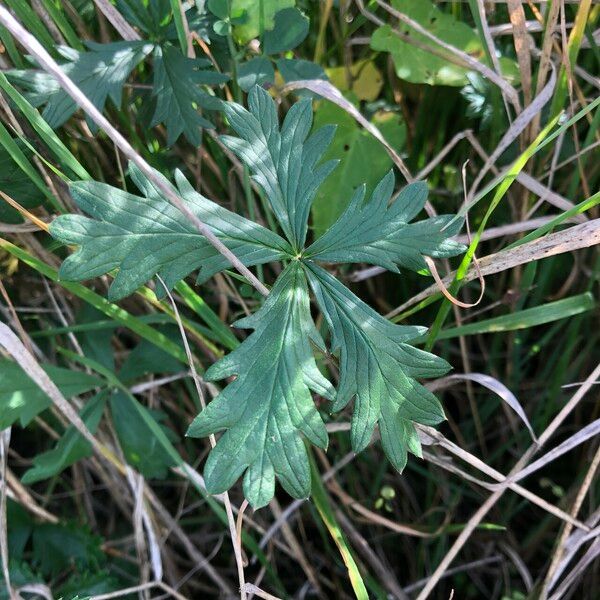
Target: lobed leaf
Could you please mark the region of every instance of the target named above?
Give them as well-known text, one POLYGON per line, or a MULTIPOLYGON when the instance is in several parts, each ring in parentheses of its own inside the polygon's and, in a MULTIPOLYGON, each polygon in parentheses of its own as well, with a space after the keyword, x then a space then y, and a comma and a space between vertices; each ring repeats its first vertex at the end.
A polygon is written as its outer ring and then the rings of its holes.
MULTIPOLYGON (((93 218, 77 215, 61 215, 52 222, 50 232, 57 239, 65 243, 78 245, 79 249, 64 261, 59 272, 60 277, 67 280, 81 280, 100 276, 118 268, 118 272, 109 290, 109 298, 116 299, 129 295, 158 273, 169 288, 196 269, 201 268, 200 277, 204 280, 230 266, 229 261, 220 254, 175 207, 165 200, 133 164, 129 166, 131 175, 144 197, 137 196, 106 184, 93 181, 81 181, 71 184, 70 191, 77 205, 93 218)), ((181 197, 189 204, 190 208, 238 257, 246 265, 255 265, 281 259, 290 253, 289 245, 280 236, 253 222, 229 211, 197 193, 181 173, 177 171, 176 179, 181 197)), ((161 292, 162 286, 157 286, 157 293, 161 292)))
POLYGON ((449 238, 459 232, 463 222, 452 215, 437 216, 413 223, 409 223, 422 209, 427 198, 427 185, 423 182, 412 183, 404 188, 393 203, 389 204, 394 188, 394 174, 390 171, 375 188, 369 202, 364 203, 365 185, 358 188, 346 210, 332 226, 306 250, 305 255, 312 259, 325 262, 340 263, 360 262, 378 265, 391 271, 398 272, 397 265, 416 271, 428 268, 422 255, 438 258, 454 256, 464 251, 465 247, 449 238))
POLYGON ((249 111, 236 103, 228 102, 224 109, 231 125, 240 137, 222 136, 223 141, 227 147, 237 154, 253 173, 253 177, 264 191, 281 228, 295 251, 299 252, 305 244, 310 206, 319 187, 338 162, 330 161, 316 165, 332 140, 334 128, 330 126, 324 127, 309 136, 312 124, 312 108, 310 99, 301 100, 290 108, 280 128, 275 103, 266 91, 256 85, 248 95, 249 111))
MULTIPOLYGON (((142 41, 103 43, 86 42, 90 51, 80 52, 65 46, 58 46, 57 50, 68 61, 60 67, 75 83, 98 110, 103 111, 108 97, 118 108, 121 104, 122 88, 130 73, 152 50, 153 44, 142 41)), ((57 128, 66 122, 78 108, 77 104, 59 85, 55 78, 42 71, 28 70, 7 72, 8 78, 13 82, 19 84, 27 89, 30 102, 35 106, 45 105, 42 116, 52 128, 57 128)), ((85 117, 92 132, 97 130, 95 123, 87 117, 85 117)))
POLYGON ((318 371, 309 341, 323 345, 311 319, 308 290, 305 275, 298 261, 293 261, 281 274, 261 309, 253 315, 237 322, 235 326, 255 329, 242 345, 210 367, 206 374, 207 379, 214 380, 237 376, 194 420, 188 431, 188 436, 199 437, 226 430, 209 456, 204 471, 207 488, 211 493, 223 493, 244 473, 244 494, 254 509, 264 506, 273 496, 276 477, 290 494, 298 499, 308 497, 311 487, 309 462, 301 434, 321 448, 327 447, 327 431, 310 395, 312 390, 332 400, 334 392, 332 386, 318 371))
POLYGON ((198 86, 225 83, 230 78, 209 68, 211 64, 208 59, 193 59, 185 56, 168 42, 162 46, 156 46, 154 54, 154 79, 152 93, 156 101, 156 105, 151 124, 165 123, 167 131, 167 144, 172 145, 183 132, 187 139, 197 147, 201 144, 200 129, 210 128, 214 126, 199 114, 198 108, 218 109, 221 102, 198 86))
POLYGON ((440 376, 450 368, 446 361, 434 355, 411 346, 408 342, 422 335, 427 330, 422 327, 395 325, 377 313, 358 298, 338 280, 316 264, 306 260, 304 266, 311 286, 332 334, 331 351, 339 351, 340 379, 333 410, 342 410, 354 396, 355 403, 351 429, 352 446, 355 452, 363 450, 369 443, 376 424, 378 424, 385 453, 396 468, 401 471, 407 462, 407 450, 420 456, 420 444, 412 422, 434 426, 445 419, 444 412, 437 398, 415 379, 440 376))

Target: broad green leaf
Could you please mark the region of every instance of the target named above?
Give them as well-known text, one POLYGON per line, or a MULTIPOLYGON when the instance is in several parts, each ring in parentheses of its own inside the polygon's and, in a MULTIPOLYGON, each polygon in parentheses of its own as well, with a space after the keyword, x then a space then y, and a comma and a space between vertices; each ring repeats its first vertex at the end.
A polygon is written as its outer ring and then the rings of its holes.
POLYGON ((340 379, 333 410, 342 410, 354 396, 355 402, 351 428, 352 445, 355 452, 363 450, 369 443, 377 423, 385 453, 396 468, 401 471, 407 462, 407 450, 420 456, 420 444, 413 422, 434 426, 445 419, 444 412, 437 398, 415 379, 440 376, 450 368, 444 360, 410 345, 410 341, 422 335, 426 328, 411 326, 401 326, 393 324, 370 308, 335 278, 316 264, 306 261, 304 265, 309 281, 332 335, 331 352, 339 352, 340 379))
MULTIPOLYGON (((118 268, 118 272, 109 290, 109 298, 116 299, 127 296, 158 273, 170 288, 197 268, 203 268, 200 277, 204 280, 230 266, 228 261, 207 242, 179 211, 166 201, 132 164, 130 170, 132 177, 145 197, 140 197, 102 183, 91 181, 74 182, 69 189, 78 206, 93 218, 76 215, 61 215, 52 222, 50 232, 57 239, 65 243, 79 245, 79 249, 64 261, 59 272, 61 278, 68 280, 82 280, 102 275, 118 268)), ((177 172, 176 178, 180 194, 200 220, 212 228, 215 234, 247 265, 255 265, 279 259, 289 254, 289 246, 281 237, 265 228, 227 210, 198 194, 181 173, 177 172)), ((162 286, 157 286, 157 294, 161 294, 162 286)))
MULTIPOLYGON (((326 159, 340 159, 340 165, 332 175, 328 177, 318 190, 312 209, 313 225, 315 236, 323 235, 344 211, 356 190, 365 183, 367 187, 367 193, 371 193, 375 186, 393 165, 392 161, 387 152, 383 151, 380 142, 358 124, 354 118, 341 108, 331 102, 321 102, 315 113, 315 129, 328 124, 335 124, 337 128, 332 144, 325 155, 326 159)), ((373 123, 377 126, 388 141, 398 152, 404 147, 406 136, 406 127, 401 117, 393 113, 376 113, 373 118, 373 123)))
POLYGON ((212 128, 214 125, 199 115, 199 108, 218 109, 220 101, 199 86, 219 84, 227 81, 229 77, 211 69, 211 62, 207 59, 193 59, 187 57, 169 43, 163 46, 156 46, 154 54, 154 80, 152 93, 156 101, 156 105, 151 125, 164 123, 167 130, 167 144, 172 145, 182 133, 197 147, 201 144, 200 128, 212 128))
MULTIPOLYGON (((342 92, 351 92, 359 100, 374 101, 378 98, 384 83, 383 75, 372 60, 365 59, 358 61, 347 66, 331 67, 326 70, 327 75, 331 83, 342 92)), ((323 106, 336 106, 326 102, 323 106)))
MULTIPOLYGON (((92 449, 90 443, 82 437, 75 427, 71 425, 67 429, 64 434, 58 441, 52 450, 33 456, 33 467, 27 470, 22 478, 22 484, 29 485, 47 479, 59 473, 79 460, 92 454, 92 449)), ((94 434, 99 424, 105 405, 106 393, 100 393, 89 401, 79 414, 92 435, 94 434)))
POLYGON ((69 564, 76 571, 82 572, 88 569, 96 569, 107 560, 101 546, 101 538, 90 533, 86 528, 76 524, 63 524, 43 523, 35 526, 33 532, 33 564, 43 575, 55 577, 69 564))
POLYGON ((207 488, 210 493, 220 493, 230 488, 244 472, 244 494, 255 509, 266 505, 273 496, 276 477, 287 491, 296 498, 307 498, 311 489, 310 466, 301 433, 319 447, 327 447, 327 431, 310 395, 312 390, 328 398, 333 398, 333 389, 317 368, 309 341, 323 345, 311 319, 308 291, 305 276, 297 261, 293 261, 280 276, 261 309, 253 315, 237 322, 235 326, 255 329, 241 346, 209 368, 205 376, 209 380, 223 379, 235 375, 235 380, 200 413, 189 428, 188 436, 199 437, 225 430, 208 457, 204 472, 207 488))
POLYGON ((234 32, 235 36, 240 43, 244 44, 259 36, 266 30, 273 28, 275 15, 280 11, 295 5, 295 0, 231 0, 230 5, 231 9, 230 14, 233 18, 244 14, 244 22, 234 28, 234 32))
MULTIPOLYGON (((26 373, 16 363, 6 360, 0 360, 0 429, 4 429, 10 426, 18 420, 24 428, 35 416, 50 406, 53 402, 26 373)), ((102 380, 85 373, 48 365, 42 367, 66 398, 78 395, 103 385, 102 380)))
POLYGON ((291 106, 280 128, 275 103, 266 91, 257 86, 252 89, 248 97, 249 111, 235 103, 229 102, 224 109, 231 125, 240 137, 222 136, 222 140, 228 148, 237 154, 253 173, 253 177, 264 191, 279 223, 295 252, 300 252, 306 239, 307 223, 311 203, 319 186, 336 165, 334 160, 317 165, 332 138, 333 127, 324 127, 309 136, 312 123, 311 100, 305 99, 291 106))
POLYGON ((308 34, 309 28, 309 19, 301 11, 293 7, 279 11, 275 16, 274 21, 274 27, 265 32, 263 40, 264 46, 264 52, 269 55, 278 53, 293 49, 297 46, 305 39, 308 34))
POLYGON ((242 89, 247 92, 256 85, 261 85, 265 83, 273 83, 275 78, 275 74, 273 66, 270 60, 265 57, 257 57, 241 64, 238 69, 238 83, 242 89))
MULTIPOLYGON (((326 73, 322 67, 314 62, 302 59, 293 59, 284 58, 276 60, 276 64, 281 76, 286 83, 302 80, 319 79, 327 79, 326 73)), ((296 95, 307 94, 309 92, 296 91, 296 95)))
MULTIPOLYGON (((376 50, 390 52, 392 56, 398 77, 413 83, 424 83, 432 85, 462 86, 467 84, 467 70, 402 40, 392 32, 392 25, 383 25, 374 32, 371 41, 371 47, 376 50)), ((482 58, 484 53, 479 36, 466 24, 456 19, 453 15, 444 12, 428 0, 392 0, 391 4, 397 10, 405 14, 443 41, 477 58, 482 58)), ((418 41, 422 41, 443 51, 444 50, 426 37, 409 26, 396 21, 394 25, 403 33, 418 41)))
POLYGON ((122 449, 128 463, 138 470, 144 477, 162 479, 166 477, 169 468, 178 464, 164 446, 160 437, 165 436, 169 442, 177 441, 171 429, 161 424, 165 417, 164 413, 148 410, 133 397, 121 391, 114 390, 110 398, 110 407, 114 426, 122 449), (152 429, 160 428, 162 436, 158 437, 152 429))
MULTIPOLYGON (((163 350, 157 346, 147 341, 143 340, 129 353, 119 372, 119 379, 125 382, 131 382, 140 377, 152 374, 158 374, 175 373, 184 370, 184 365, 163 350)), ((169 330, 173 335, 168 336, 174 339, 181 339, 181 335, 178 328, 173 325, 173 331, 169 330)), ((163 329, 164 333, 168 330, 163 329)))
POLYGON ((306 256, 318 261, 339 263, 362 262, 375 264, 397 273, 400 265, 417 272, 428 267, 422 255, 438 258, 454 256, 464 251, 466 247, 448 238, 457 233, 463 222, 459 219, 454 219, 453 215, 442 215, 415 222, 409 223, 422 209, 427 197, 427 185, 423 182, 414 183, 405 187, 391 205, 389 203, 394 190, 394 174, 390 171, 377 186, 368 202, 364 203, 365 185, 358 188, 346 210, 334 224, 306 250, 306 256))
MULTIPOLYGON (((88 51, 80 52, 64 46, 56 48, 68 62, 61 65, 62 70, 69 76, 97 108, 102 111, 109 97, 118 108, 121 104, 122 88, 131 71, 152 51, 153 45, 143 41, 103 43, 87 42, 88 51)), ((61 89, 55 78, 43 71, 30 70, 6 72, 9 79, 29 91, 29 99, 34 106, 46 105, 41 115, 52 128, 57 128, 66 122, 77 109, 77 105, 69 95, 61 89)), ((86 117, 91 130, 95 132, 97 128, 92 120, 86 117)))

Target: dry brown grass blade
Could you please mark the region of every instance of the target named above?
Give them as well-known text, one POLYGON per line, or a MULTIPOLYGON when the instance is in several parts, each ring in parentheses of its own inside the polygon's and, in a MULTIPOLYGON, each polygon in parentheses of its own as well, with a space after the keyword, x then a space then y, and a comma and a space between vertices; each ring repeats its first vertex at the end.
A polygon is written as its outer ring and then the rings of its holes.
POLYGON ((268 295, 269 290, 201 220, 197 217, 174 191, 161 178, 157 176, 152 168, 120 133, 98 110, 83 93, 63 71, 33 35, 28 32, 10 13, 5 7, 0 6, 0 23, 6 27, 10 32, 31 54, 45 71, 54 77, 58 82, 60 86, 90 117, 108 136, 127 158, 133 162, 156 188, 164 195, 166 199, 182 213, 219 253, 228 259, 233 266, 264 296, 268 295))
MULTIPOLYGON (((563 231, 547 235, 539 239, 479 259, 479 267, 484 277, 507 270, 519 265, 564 253, 570 252, 600 244, 600 219, 596 219, 571 227, 563 231)), ((425 299, 438 291, 437 285, 432 285, 386 315, 388 318, 392 318, 425 299)), ((472 267, 467 273, 464 279, 465 282, 471 281, 477 278, 477 271, 472 267)), ((455 277, 454 272, 441 279, 447 287, 455 277)))
POLYGON ((525 108, 531 103, 532 95, 531 62, 529 43, 529 38, 527 30, 525 14, 521 0, 507 0, 509 16, 513 29, 514 44, 516 52, 521 78, 521 84, 523 92, 525 108))
POLYGON ((600 374, 600 363, 588 377, 583 385, 572 397, 539 437, 539 443, 531 446, 517 462, 504 482, 500 484, 498 488, 483 504, 470 519, 438 566, 417 598, 417 600, 425 600, 433 590, 441 578, 483 518, 496 503, 513 482, 513 477, 521 471, 540 447, 552 436, 589 390, 600 374))
POLYGON ((8 488, 6 476, 7 470, 7 464, 8 448, 10 444, 11 429, 10 427, 0 432, 0 559, 4 583, 11 599, 17 598, 11 586, 9 567, 8 542, 6 507, 7 490, 8 488))
MULTIPOLYGON (((557 542, 555 551, 542 586, 542 595, 546 596, 560 574, 559 569, 560 563, 565 553, 565 546, 572 529, 571 524, 565 524, 557 542)), ((581 485, 576 495, 570 512, 574 517, 578 514, 583 502, 594 479, 597 470, 600 465, 600 446, 596 451, 581 485)), ((597 536, 600 532, 596 532, 597 536)))
POLYGON ((113 26, 123 39, 129 41, 141 40, 139 35, 124 18, 114 6, 107 0, 93 0, 96 6, 113 26))

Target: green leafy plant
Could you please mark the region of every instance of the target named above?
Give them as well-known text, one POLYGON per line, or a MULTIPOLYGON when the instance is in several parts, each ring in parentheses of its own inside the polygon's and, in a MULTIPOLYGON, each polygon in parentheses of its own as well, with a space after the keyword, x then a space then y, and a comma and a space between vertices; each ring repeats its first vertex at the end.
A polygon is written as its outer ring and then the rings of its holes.
MULTIPOLYGON (((154 67, 152 86, 145 108, 149 113, 150 127, 164 122, 167 130, 167 144, 172 145, 183 132, 192 144, 199 145, 201 141, 200 132, 202 128, 210 128, 214 126, 199 114, 198 108, 218 109, 221 101, 206 91, 206 86, 224 83, 230 78, 226 75, 215 71, 208 59, 194 59, 186 57, 168 39, 157 43, 146 41, 116 42, 104 44, 87 42, 88 51, 79 51, 61 45, 56 49, 66 61, 60 67, 71 78, 100 111, 104 110, 108 97, 118 109, 122 102, 123 88, 129 76, 148 55, 152 54, 154 67)), ((7 71, 9 80, 24 90, 33 106, 45 105, 42 115, 51 127, 56 128, 64 124, 77 109, 77 105, 52 76, 42 71, 30 69, 7 71)), ((96 131, 96 125, 88 117, 87 121, 92 131, 96 131)))
MULTIPOLYGON (((439 376, 450 368, 444 360, 409 344, 425 332, 424 328, 393 325, 363 302, 318 263, 368 262, 396 272, 400 266, 417 271, 427 269, 423 256, 448 257, 462 252, 463 247, 450 239, 460 227, 460 220, 447 215, 410 223, 426 202, 427 186, 421 182, 408 185, 390 205, 394 189, 394 175, 386 174, 366 203, 364 186, 359 188, 339 220, 311 245, 306 244, 310 207, 319 186, 336 166, 336 161, 319 162, 333 137, 334 127, 326 126, 311 133, 312 107, 308 98, 293 105, 280 127, 274 101, 262 88, 254 87, 248 96, 249 110, 233 102, 223 109, 238 137, 222 136, 223 143, 247 165, 267 199, 284 237, 225 209, 195 192, 180 172, 176 174, 178 190, 189 206, 247 266, 283 259, 286 265, 261 309, 235 326, 255 330, 238 348, 212 366, 204 376, 211 381, 237 376, 193 421, 187 435, 198 437, 225 431, 210 454, 205 469, 207 489, 215 494, 225 491, 244 473, 244 494, 255 509, 265 505, 273 497, 276 477, 292 496, 300 498, 310 494, 310 465, 302 437, 325 449, 328 438, 324 422, 311 397, 311 391, 333 401, 332 410, 339 410, 356 398, 350 439, 356 452, 366 448, 378 423, 384 450, 396 469, 404 469, 408 451, 420 455, 420 443, 412 422, 435 425, 445 418, 439 401, 416 378, 439 376), (312 347, 326 353, 326 347, 313 322, 310 309, 309 284, 331 332, 330 351, 339 358, 340 380, 337 392, 319 370, 312 347)), ((60 275, 67 279, 85 279, 119 269, 108 293, 113 300, 131 293, 155 274, 161 275, 169 288, 198 267, 201 281, 230 266, 226 260, 211 247, 133 166, 130 173, 145 197, 137 197, 98 182, 75 182, 70 190, 79 207, 93 217, 66 215, 53 220, 50 233, 62 242, 81 246, 62 265, 60 275)))

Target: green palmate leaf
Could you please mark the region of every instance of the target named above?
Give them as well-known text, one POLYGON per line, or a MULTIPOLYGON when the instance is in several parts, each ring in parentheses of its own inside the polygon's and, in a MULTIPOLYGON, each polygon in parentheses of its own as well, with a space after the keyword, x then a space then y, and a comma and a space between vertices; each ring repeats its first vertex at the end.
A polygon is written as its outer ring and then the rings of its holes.
POLYGON ((293 261, 280 276, 263 306, 257 313, 238 322, 236 326, 255 330, 241 346, 212 366, 206 373, 206 378, 214 380, 236 375, 236 379, 197 417, 190 427, 187 435, 199 437, 227 429, 209 456, 204 472, 208 491, 215 493, 226 491, 245 471, 244 492, 253 508, 264 506, 274 495, 275 476, 291 495, 298 498, 308 497, 310 490, 310 467, 301 433, 321 448, 327 447, 327 431, 310 395, 312 390, 328 398, 333 398, 333 389, 317 368, 309 340, 322 347, 322 343, 312 321, 306 279, 298 261, 293 261))
POLYGON ((221 102, 199 86, 219 84, 227 81, 228 77, 209 68, 211 64, 208 59, 192 59, 185 56, 171 44, 155 47, 154 60, 154 85, 152 93, 156 101, 156 106, 152 120, 152 126, 163 122, 167 129, 167 143, 171 146, 183 132, 192 145, 200 145, 201 141, 200 132, 201 128, 211 128, 212 124, 201 116, 198 111, 200 107, 210 109, 218 109, 221 102))
MULTIPOLYGON (((139 197, 102 183, 91 181, 74 182, 69 189, 78 206, 93 218, 76 215, 63 215, 53 221, 50 231, 55 238, 67 244, 75 244, 81 247, 63 262, 59 274, 65 280, 84 280, 119 269, 109 291, 109 298, 116 299, 129 295, 158 273, 162 277, 169 288, 196 269, 202 267, 201 276, 203 280, 230 266, 228 261, 207 242, 179 211, 167 202, 132 164, 130 168, 132 178, 145 197, 139 197)), ((182 174, 177 171, 176 178, 180 194, 200 220, 210 226, 218 237, 247 265, 254 265, 280 259, 290 253, 289 245, 279 236, 263 227, 225 209, 196 193, 182 174)), ((161 292, 162 286, 157 286, 157 293, 161 292)))
MULTIPOLYGON (((52 401, 39 387, 16 363, 6 360, 0 360, 0 429, 6 429, 19 419, 22 426, 26 426, 35 416, 50 406, 52 401)), ((103 385, 102 380, 82 372, 74 371, 53 366, 42 366, 66 398, 81 394, 92 389, 103 385)))
MULTIPOLYGON (((102 112, 109 96, 116 106, 120 106, 123 86, 130 73, 152 50, 153 44, 141 41, 102 44, 87 42, 90 51, 80 52, 61 45, 57 49, 67 62, 60 67, 76 84, 97 108, 102 112)), ((8 78, 29 91, 29 99, 34 106, 46 105, 42 115, 51 127, 55 128, 67 121, 77 108, 77 104, 59 85, 55 78, 41 71, 29 70, 7 72, 8 78)), ((97 129, 92 120, 86 117, 93 132, 97 129)))
MULTIPOLYGON (((276 478, 293 497, 307 497, 311 488, 310 466, 302 437, 323 448, 327 445, 326 428, 313 401, 311 391, 334 401, 333 408, 338 411, 355 398, 352 432, 353 447, 358 452, 367 445, 377 424, 387 456, 398 469, 404 468, 408 452, 421 453, 414 423, 437 424, 445 417, 440 404, 416 379, 440 375, 449 368, 446 362, 409 344, 423 334, 424 328, 397 326, 382 318, 316 262, 369 262, 397 272, 398 266, 421 271, 427 266, 422 256, 445 257, 460 253, 463 247, 448 238, 458 231, 460 220, 445 216, 409 223, 423 207, 428 191, 424 183, 408 185, 393 203, 394 175, 386 175, 365 204, 362 186, 353 196, 347 209, 322 237, 305 249, 309 213, 317 189, 334 167, 337 161, 320 162, 334 132, 331 125, 312 132, 312 107, 309 99, 294 104, 280 126, 274 100, 256 85, 248 95, 249 111, 234 103, 224 104, 227 118, 239 137, 223 136, 223 142, 243 160, 264 193, 287 239, 217 205, 197 194, 179 172, 175 175, 179 193, 189 206, 247 266, 282 259, 288 263, 262 306, 255 314, 238 322, 237 326, 255 331, 205 373, 208 380, 235 377, 194 421, 187 434, 196 437, 224 431, 208 458, 205 469, 206 488, 213 493, 225 492, 243 474, 245 495, 255 509, 265 505, 273 497, 276 478), (331 332, 331 350, 340 357, 340 382, 337 394, 318 369, 311 344, 325 350, 311 317, 308 279, 331 332)), ((170 287, 198 267, 203 280, 230 265, 211 247, 134 167, 130 173, 143 198, 94 182, 76 182, 71 189, 74 199, 92 218, 72 215, 56 218, 50 231, 63 242, 81 247, 62 264, 61 275, 70 279, 84 279, 119 269, 109 292, 113 298, 127 295, 158 272, 170 287)), ((147 427, 163 435, 155 422, 141 413, 147 427)), ((124 408, 113 397, 113 412, 124 408)), ((133 452, 140 460, 149 450, 133 452)), ((124 445, 129 437, 120 433, 124 445)))
MULTIPOLYGON (((79 460, 92 454, 92 448, 90 443, 82 437, 75 427, 70 425, 52 450, 36 455, 33 459, 33 467, 26 471, 22 479, 23 484, 29 485, 56 475, 79 460)), ((105 405, 105 393, 100 393, 88 402, 82 410, 80 415, 90 433, 94 434, 99 424, 105 405)))
POLYGON ((417 382, 415 378, 434 377, 444 374, 450 367, 445 361, 427 352, 415 348, 407 343, 426 332, 424 327, 394 325, 363 302, 328 272, 307 260, 305 266, 309 281, 332 334, 332 351, 339 351, 340 381, 333 409, 340 410, 355 396, 355 403, 351 432, 353 449, 358 453, 368 445, 376 424, 379 426, 383 448, 393 465, 400 471, 405 467, 408 450, 420 456, 420 443, 412 422, 434 425, 445 419, 441 405, 434 395, 417 382))
POLYGON ((393 203, 389 205, 394 189, 394 175, 390 171, 375 188, 369 202, 364 203, 365 185, 358 188, 346 210, 334 224, 306 250, 306 256, 319 261, 336 263, 363 262, 378 265, 392 271, 398 271, 397 265, 416 271, 427 268, 423 255, 437 258, 453 256, 463 252, 465 247, 449 238, 457 233, 463 222, 450 215, 438 216, 413 223, 409 223, 422 209, 427 198, 427 185, 423 182, 412 183, 404 188, 393 203))
POLYGON ((240 137, 222 136, 223 142, 245 162, 253 173, 253 177, 264 191, 282 229, 296 252, 302 250, 306 237, 308 217, 312 201, 319 186, 336 165, 336 161, 330 161, 317 165, 332 139, 334 127, 326 126, 309 136, 312 124, 312 112, 311 101, 307 99, 294 104, 287 114, 280 128, 275 104, 267 92, 259 87, 254 87, 248 97, 249 111, 235 103, 228 102, 224 110, 232 126, 240 137))

